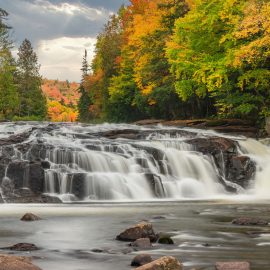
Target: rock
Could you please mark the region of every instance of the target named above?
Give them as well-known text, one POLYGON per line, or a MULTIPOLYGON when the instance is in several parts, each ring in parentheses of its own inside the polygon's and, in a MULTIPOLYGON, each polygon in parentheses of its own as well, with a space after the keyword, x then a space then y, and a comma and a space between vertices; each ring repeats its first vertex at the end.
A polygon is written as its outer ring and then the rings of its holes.
POLYGON ((124 241, 134 241, 140 238, 149 238, 151 242, 155 242, 157 240, 157 236, 154 231, 151 223, 143 222, 140 223, 127 229, 121 233, 116 237, 117 240, 124 241))
POLYGON ((265 120, 266 123, 265 128, 266 131, 269 136, 270 134, 270 117, 267 117, 265 120))
POLYGON ((245 156, 235 156, 233 157, 232 157, 229 164, 228 171, 227 179, 232 182, 239 184, 242 187, 247 188, 250 182, 246 180, 252 179, 256 171, 256 166, 255 164, 249 157, 245 156))
POLYGON ((27 257, 15 256, 0 254, 0 270, 41 270, 40 268, 36 266, 31 263, 31 259, 27 257))
POLYGON ((8 248, 8 249, 16 251, 33 251, 38 250, 38 247, 33 244, 29 243, 20 243, 16 244, 8 248))
POLYGON ((162 244, 166 244, 173 245, 174 243, 174 242, 170 236, 166 235, 161 235, 160 237, 159 235, 158 243, 162 244))
POLYGON ((149 263, 153 261, 152 257, 148 254, 142 254, 135 256, 132 261, 131 264, 131 266, 141 266, 149 263))
POLYGON ((250 270, 250 263, 248 262, 217 262, 215 266, 215 269, 218 270, 250 270))
POLYGON ((264 226, 268 225, 269 222, 268 221, 257 218, 243 217, 239 217, 241 218, 237 218, 232 221, 232 224, 239 225, 250 226, 248 225, 257 226, 264 226))
POLYGON ((134 247, 141 249, 145 249, 153 247, 152 246, 151 242, 149 238, 140 238, 134 241, 134 242, 130 244, 133 248, 134 247))
POLYGON ((156 260, 144 265, 137 268, 135 269, 138 270, 181 270, 183 269, 182 265, 176 258, 169 256, 164 256, 157 260, 156 260))
POLYGON ((40 220, 42 219, 38 216, 31 213, 26 213, 26 215, 25 213, 21 219, 21 221, 35 221, 40 220))

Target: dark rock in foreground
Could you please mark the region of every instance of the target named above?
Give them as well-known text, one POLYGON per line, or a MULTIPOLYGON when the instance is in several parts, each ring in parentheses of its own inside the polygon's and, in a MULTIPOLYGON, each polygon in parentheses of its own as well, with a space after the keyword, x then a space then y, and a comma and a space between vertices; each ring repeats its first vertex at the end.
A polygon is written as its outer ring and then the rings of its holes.
POLYGON ((35 221, 40 220, 42 219, 38 216, 31 213, 26 213, 21 219, 21 221, 35 221))
POLYGON ((152 257, 148 254, 140 254, 133 258, 132 263, 131 261, 131 266, 137 266, 135 267, 142 266, 149 263, 153 261, 152 257))
POLYGON ((250 263, 248 262, 217 262, 215 266, 215 269, 218 270, 250 270, 250 263))
POLYGON ((149 238, 151 242, 155 242, 157 240, 157 236, 154 231, 151 223, 143 222, 140 223, 127 229, 121 233, 116 237, 117 240, 124 241, 134 241, 140 238, 149 238))
POLYGON ((159 259, 144 265, 137 268, 135 269, 138 270, 181 270, 183 269, 182 265, 176 258, 169 256, 164 256, 159 259))
POLYGON ((2 254, 0 254, 0 270, 41 270, 40 268, 36 266, 31 263, 31 258, 18 256, 14 256, 2 254))
POLYGON ((269 224, 269 222, 268 221, 256 218, 244 217, 239 217, 241 218, 237 218, 232 221, 232 224, 246 226, 250 225, 255 226, 265 226, 269 224))

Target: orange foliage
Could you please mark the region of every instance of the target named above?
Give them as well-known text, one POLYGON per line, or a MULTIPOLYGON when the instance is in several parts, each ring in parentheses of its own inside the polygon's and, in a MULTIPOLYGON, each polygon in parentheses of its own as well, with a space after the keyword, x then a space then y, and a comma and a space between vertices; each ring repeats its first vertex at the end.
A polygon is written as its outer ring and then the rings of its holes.
POLYGON ((80 94, 78 90, 79 84, 75 82, 70 82, 66 81, 51 80, 43 79, 42 90, 46 97, 47 98, 48 110, 47 114, 49 119, 54 122, 75 122, 78 117, 77 105, 80 97, 80 94))

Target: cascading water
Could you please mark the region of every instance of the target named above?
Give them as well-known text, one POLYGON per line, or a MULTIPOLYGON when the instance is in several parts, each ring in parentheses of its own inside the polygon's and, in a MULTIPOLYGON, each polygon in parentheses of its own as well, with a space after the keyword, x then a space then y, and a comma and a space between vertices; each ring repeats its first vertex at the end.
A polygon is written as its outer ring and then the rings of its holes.
POLYGON ((268 165, 270 161, 270 148, 254 140, 220 135, 210 131, 192 130, 157 126, 153 127, 140 127, 133 125, 111 125, 107 124, 99 125, 32 123, 24 124, 6 123, 0 125, 0 139, 1 155, 6 169, 9 164, 18 164, 23 168, 21 177, 14 178, 11 172, 5 171, 1 186, 10 178, 16 188, 26 188, 32 185, 37 190, 35 181, 39 181, 38 175, 44 173, 44 179, 40 186, 43 193, 59 197, 63 201, 144 201, 161 199, 168 200, 220 198, 232 190, 270 198, 270 182, 267 178, 270 172, 268 165), (233 166, 233 173, 237 172, 242 156, 247 156, 256 162, 257 171, 248 181, 248 186, 245 190, 239 177, 235 182, 227 166, 233 166), (235 151, 227 150, 223 153, 206 149, 202 150, 189 139, 203 139, 204 143, 215 139, 224 137, 228 139, 227 144, 231 139, 237 146, 235 151), (37 169, 38 164, 42 164, 43 168, 37 169), (29 134, 24 138, 19 134, 29 134), (15 136, 10 142, 10 136, 15 136))

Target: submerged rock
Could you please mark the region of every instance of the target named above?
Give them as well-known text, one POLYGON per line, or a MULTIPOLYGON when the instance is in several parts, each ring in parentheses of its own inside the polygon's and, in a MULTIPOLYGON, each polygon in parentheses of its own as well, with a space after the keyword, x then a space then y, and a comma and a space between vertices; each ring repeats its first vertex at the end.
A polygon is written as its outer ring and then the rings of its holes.
POLYGON ((21 221, 35 221, 40 220, 42 219, 38 216, 34 214, 30 213, 27 213, 23 215, 21 219, 21 221))
POLYGON ((173 245, 174 243, 174 242, 170 236, 168 235, 160 235, 158 241, 158 243, 163 244, 173 245))
POLYGON ((141 238, 149 238, 151 242, 155 242, 157 240, 157 236, 154 231, 151 223, 143 222, 140 223, 127 229, 121 233, 116 237, 117 240, 124 241, 134 241, 141 238))
POLYGON ((241 218, 237 218, 233 220, 232 219, 232 224, 246 226, 250 225, 255 226, 265 226, 269 224, 269 222, 268 221, 257 218, 245 217, 239 217, 241 218))
POLYGON ((183 269, 182 265, 176 258, 169 256, 164 256, 159 259, 144 265, 137 268, 135 269, 138 270, 181 270, 183 269))
POLYGON ((217 262, 215 266, 215 269, 218 270, 250 270, 250 263, 248 262, 217 262))
POLYGON ((136 240, 130 244, 131 246, 136 248, 143 249, 151 248, 152 246, 151 242, 149 238, 140 238, 136 240))
POLYGON ((131 264, 131 266, 136 266, 136 267, 144 265, 149 263, 153 261, 152 257, 148 254, 142 254, 135 256, 132 261, 131 264))
POLYGON ((40 268, 36 266, 31 263, 31 258, 18 256, 14 256, 2 254, 0 254, 0 270, 41 270, 40 268))
POLYGON ((17 244, 16 244, 8 248, 8 249, 16 251, 34 251, 39 249, 36 245, 29 243, 19 243, 17 244))

